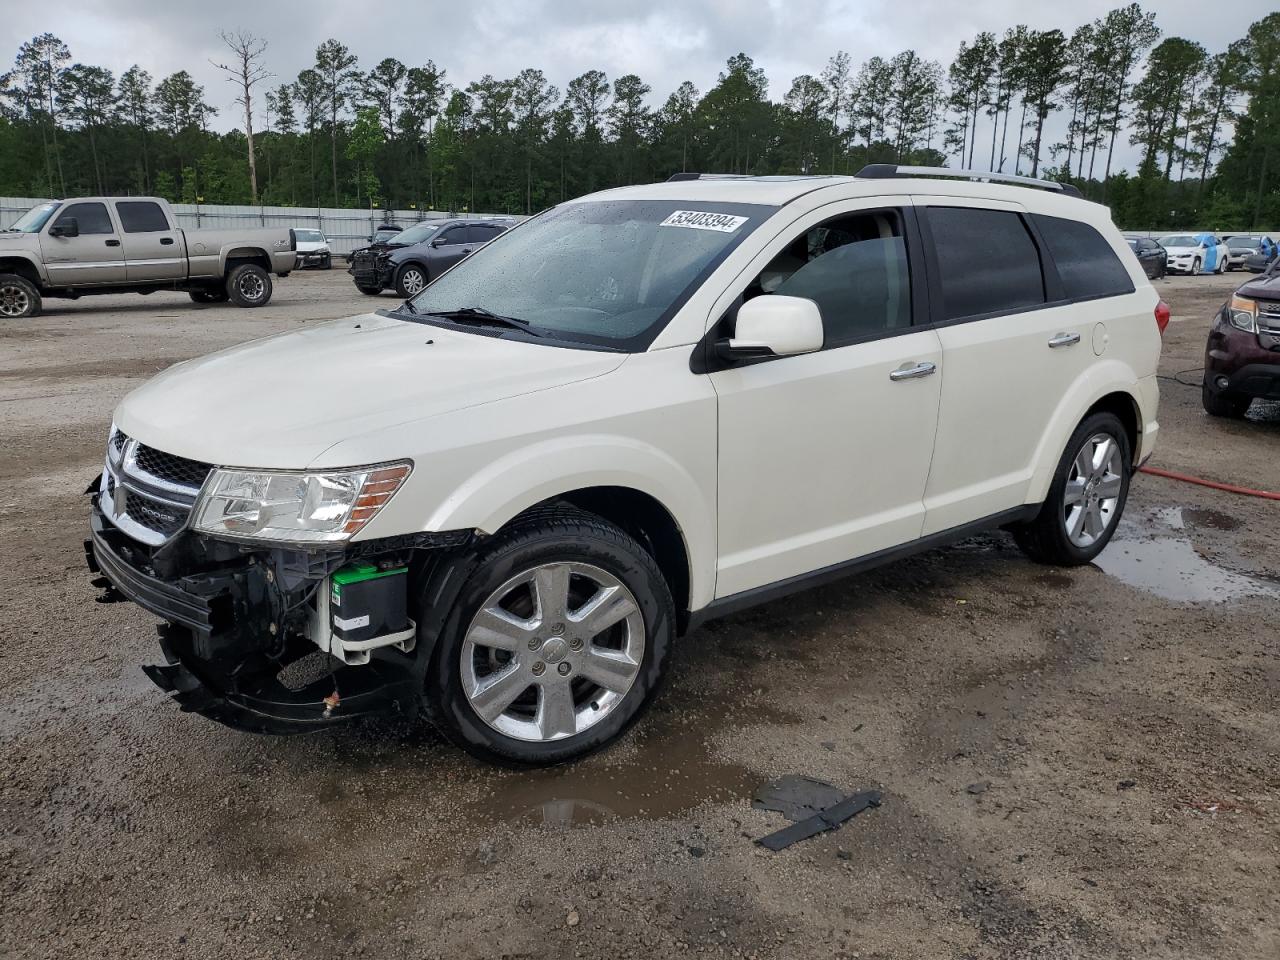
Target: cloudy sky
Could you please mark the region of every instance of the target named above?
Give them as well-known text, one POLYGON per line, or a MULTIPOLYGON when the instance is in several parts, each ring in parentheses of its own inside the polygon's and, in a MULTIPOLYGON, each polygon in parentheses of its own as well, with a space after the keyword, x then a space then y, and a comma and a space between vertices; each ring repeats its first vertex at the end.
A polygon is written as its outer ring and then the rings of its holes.
MULTIPOLYGON (((603 69, 609 77, 635 72, 653 87, 656 104, 686 78, 705 93, 728 57, 743 50, 766 70, 773 99, 780 99, 798 73, 819 73, 832 52, 846 49, 856 64, 873 55, 889 56, 908 47, 947 65, 960 42, 985 29, 999 33, 1018 21, 1039 29, 1057 27, 1067 32, 1119 5, 1119 0, 1074 0, 1070 3, 1017 0, 778 0, 755 4, 732 0, 369 0, 291 2, 234 0, 195 3, 184 0, 57 0, 45 3, 4 1, 0 32, 0 65, 6 62, 24 39, 50 30, 69 44, 75 60, 106 66, 117 73, 138 62, 156 78, 186 68, 206 87, 207 99, 219 108, 218 128, 236 126, 233 89, 208 61, 225 58, 218 31, 245 29, 268 40, 268 66, 282 82, 312 62, 316 44, 331 36, 350 46, 364 69, 389 56, 414 66, 430 58, 448 71, 448 80, 461 85, 486 73, 510 77, 526 66, 540 67, 562 92, 569 79, 589 68, 603 69)), ((1207 4, 1202 0, 1164 0, 1148 3, 1165 35, 1182 35, 1217 53, 1270 10, 1272 2, 1207 4)))

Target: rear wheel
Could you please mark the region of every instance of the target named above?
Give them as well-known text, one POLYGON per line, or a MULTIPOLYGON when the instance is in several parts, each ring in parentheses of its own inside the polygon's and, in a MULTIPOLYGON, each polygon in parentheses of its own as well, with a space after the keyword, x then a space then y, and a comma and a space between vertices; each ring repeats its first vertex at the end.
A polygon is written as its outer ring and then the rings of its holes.
POLYGON ((1103 412, 1087 417, 1073 433, 1052 480, 1048 496, 1036 518, 1013 529, 1015 540, 1027 555, 1037 562, 1067 566, 1086 564, 1099 554, 1113 535, 1127 499, 1132 458, 1129 439, 1122 423, 1114 414, 1103 412))
POLYGON ((265 305, 270 299, 272 294, 272 283, 270 275, 262 268, 255 264, 242 264, 232 270, 226 282, 226 291, 231 301, 241 307, 257 307, 265 305))
POLYGON ((426 709, 437 726, 463 748, 482 758, 524 765, 548 765, 582 757, 617 738, 644 709, 661 681, 674 631, 674 609, 669 589, 651 554, 625 532, 598 517, 569 507, 539 511, 515 523, 482 549, 435 646, 425 688, 426 709))
POLYGON ((15 274, 0 274, 0 319, 15 319, 35 317, 42 311, 42 301, 38 290, 31 282, 15 274))
POLYGON ((1213 416, 1232 419, 1243 419, 1251 404, 1251 398, 1230 393, 1215 391, 1206 382, 1202 387, 1202 404, 1206 412, 1213 416))
POLYGON ((419 293, 427 284, 428 280, 425 268, 413 263, 401 267, 397 273, 395 282, 397 294, 406 299, 419 293))

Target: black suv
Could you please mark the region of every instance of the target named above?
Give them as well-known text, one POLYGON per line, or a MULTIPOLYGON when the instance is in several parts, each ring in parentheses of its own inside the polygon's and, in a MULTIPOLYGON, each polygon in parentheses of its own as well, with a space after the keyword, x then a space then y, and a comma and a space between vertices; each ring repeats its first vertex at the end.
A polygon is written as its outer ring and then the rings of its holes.
POLYGON ((360 292, 375 295, 390 287, 402 298, 413 296, 441 273, 490 240, 494 239, 513 225, 512 220, 450 218, 419 223, 388 239, 385 248, 369 248, 354 252, 349 270, 360 292))

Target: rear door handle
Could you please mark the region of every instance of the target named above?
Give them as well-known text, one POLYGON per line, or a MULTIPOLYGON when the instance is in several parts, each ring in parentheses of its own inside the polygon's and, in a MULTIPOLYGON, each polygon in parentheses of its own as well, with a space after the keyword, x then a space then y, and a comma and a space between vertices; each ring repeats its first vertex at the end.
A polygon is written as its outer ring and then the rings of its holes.
POLYGON ((1048 342, 1049 348, 1055 348, 1073 345, 1080 342, 1081 338, 1080 333, 1069 333, 1063 332, 1055 335, 1048 342))
POLYGON ((174 243, 174 239, 170 237, 165 237, 160 239, 160 244, 165 245, 171 245, 174 243))
POLYGON ((934 374, 937 368, 935 363, 929 362, 912 363, 908 362, 889 373, 891 381, 900 381, 925 377, 934 374))
POLYGON ((119 247, 121 244, 118 239, 107 239, 104 244, 109 247, 119 247))

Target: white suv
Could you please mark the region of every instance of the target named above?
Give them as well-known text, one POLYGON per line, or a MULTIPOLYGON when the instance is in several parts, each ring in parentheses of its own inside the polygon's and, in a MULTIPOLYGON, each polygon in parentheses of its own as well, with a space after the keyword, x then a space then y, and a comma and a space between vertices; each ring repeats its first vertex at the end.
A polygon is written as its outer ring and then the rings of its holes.
POLYGON ((873 166, 857 177, 697 177, 607 191, 562 204, 502 235, 398 308, 318 325, 175 366, 131 394, 116 410, 103 475, 94 485, 89 560, 103 588, 159 614, 166 664, 144 668, 185 707, 243 729, 301 731, 375 712, 424 710, 455 741, 483 757, 541 765, 577 757, 618 737, 657 689, 675 638, 701 621, 982 530, 1004 526, 1035 561, 1086 564, 1115 531, 1133 470, 1151 454, 1158 430, 1156 369, 1167 312, 1105 210, 1052 183, 1020 180, 1017 186, 943 178, 966 172, 873 166))

